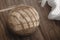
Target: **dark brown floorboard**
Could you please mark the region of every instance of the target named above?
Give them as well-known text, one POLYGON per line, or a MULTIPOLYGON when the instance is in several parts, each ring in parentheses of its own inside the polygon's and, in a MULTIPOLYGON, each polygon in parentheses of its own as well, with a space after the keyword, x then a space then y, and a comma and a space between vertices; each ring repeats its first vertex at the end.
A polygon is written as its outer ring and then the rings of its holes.
POLYGON ((50 10, 50 8, 47 3, 43 9, 40 5, 41 4, 37 2, 40 0, 0 0, 0 9, 8 8, 9 7, 15 5, 23 4, 32 6, 38 11, 40 18, 40 24, 35 33, 30 36, 26 37, 21 37, 14 35, 7 30, 6 21, 7 23, 6 18, 7 20, 7 16, 9 12, 10 11, 2 12, 0 13, 0 17, 2 22, 4 22, 3 25, 5 26, 2 27, 0 23, 0 40, 60 40, 60 21, 49 20, 47 17, 50 10))

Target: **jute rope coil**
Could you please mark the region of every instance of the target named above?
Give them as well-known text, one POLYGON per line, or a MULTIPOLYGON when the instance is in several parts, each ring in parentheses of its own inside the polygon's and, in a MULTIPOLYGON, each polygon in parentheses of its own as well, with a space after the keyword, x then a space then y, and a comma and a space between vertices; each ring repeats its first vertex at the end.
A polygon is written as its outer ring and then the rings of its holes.
POLYGON ((1 12, 9 10, 11 10, 8 16, 8 24, 10 29, 15 33, 21 35, 28 35, 34 32, 35 30, 36 32, 36 29, 39 25, 39 17, 38 13, 33 7, 29 6, 18 6, 16 7, 12 7, 7 9, 1 10, 0 11, 1 12))

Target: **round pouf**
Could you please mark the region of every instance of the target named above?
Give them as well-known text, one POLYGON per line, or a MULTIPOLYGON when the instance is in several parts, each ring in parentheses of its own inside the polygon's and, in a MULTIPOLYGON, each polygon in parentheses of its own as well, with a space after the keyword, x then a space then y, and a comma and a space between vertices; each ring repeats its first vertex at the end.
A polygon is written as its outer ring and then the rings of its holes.
POLYGON ((33 7, 29 6, 19 6, 17 7, 12 10, 11 11, 8 16, 8 24, 10 29, 15 33, 21 35, 29 35, 36 31, 36 29, 39 25, 39 17, 38 13, 33 7))

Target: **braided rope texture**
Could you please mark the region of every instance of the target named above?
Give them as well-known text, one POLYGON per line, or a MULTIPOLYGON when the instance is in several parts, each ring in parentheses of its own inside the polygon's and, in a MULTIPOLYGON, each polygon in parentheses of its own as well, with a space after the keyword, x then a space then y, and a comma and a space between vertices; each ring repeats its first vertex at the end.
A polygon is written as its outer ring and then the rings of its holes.
POLYGON ((11 29, 16 33, 20 35, 28 35, 34 32, 39 25, 39 15, 37 11, 35 10, 36 9, 30 6, 20 6, 15 8, 9 13, 8 18, 8 23, 10 27, 9 28, 11 29))

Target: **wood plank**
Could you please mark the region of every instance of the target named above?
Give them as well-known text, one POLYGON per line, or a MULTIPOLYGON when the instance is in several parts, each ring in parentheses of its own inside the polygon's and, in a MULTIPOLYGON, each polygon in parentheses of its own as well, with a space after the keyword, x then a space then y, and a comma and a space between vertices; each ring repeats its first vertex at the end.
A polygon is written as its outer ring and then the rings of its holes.
POLYGON ((8 39, 6 35, 5 29, 2 21, 1 22, 1 17, 0 20, 0 40, 7 40, 8 39))
MULTIPOLYGON (((51 10, 49 6, 48 5, 47 3, 43 9, 40 5, 41 4, 37 2, 41 0, 0 0, 0 9, 6 8, 10 6, 21 4, 29 5, 34 7, 38 12, 40 17, 40 26, 39 26, 34 34, 30 36, 26 37, 20 37, 16 35, 14 35, 8 31, 6 29, 6 34, 8 35, 3 34, 5 35, 2 36, 6 35, 5 36, 5 37, 2 37, 1 35, 0 37, 2 40, 6 37, 7 39, 4 40, 7 40, 60 40, 60 21, 56 21, 50 20, 47 18, 48 14, 50 11, 51 10)), ((5 28, 5 26, 6 26, 7 28, 6 24, 5 24, 7 22, 7 18, 9 11, 8 11, 1 13, 2 17, 0 18, 4 21, 1 22, 4 22, 4 26, 5 25, 4 27, 5 28)), ((1 32, 3 29, 1 27, 0 34, 0 35, 5 31, 1 32)))

